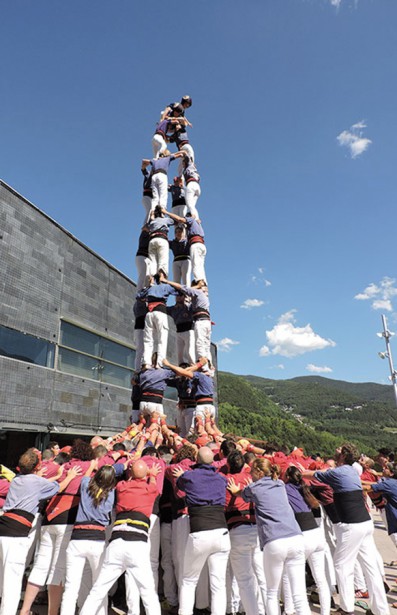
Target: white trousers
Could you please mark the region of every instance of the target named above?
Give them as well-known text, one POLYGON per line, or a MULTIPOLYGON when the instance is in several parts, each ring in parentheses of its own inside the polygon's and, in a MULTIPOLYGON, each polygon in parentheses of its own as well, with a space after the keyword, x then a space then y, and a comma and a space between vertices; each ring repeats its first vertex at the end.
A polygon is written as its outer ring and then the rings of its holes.
MULTIPOLYGON (((261 602, 265 606, 267 597, 265 576, 263 566, 263 558, 260 550, 258 534, 256 525, 242 525, 230 530, 230 536, 231 546, 230 559, 233 572, 237 580, 239 589, 240 596, 246 615, 259 615, 260 611, 257 590, 259 586, 261 602)), ((264 606, 260 610, 264 613, 264 606)))
POLYGON ((143 414, 144 415, 150 415, 154 413, 155 412, 160 414, 160 415, 164 414, 163 407, 163 405, 159 403, 141 401, 140 404, 140 408, 139 413, 143 414))
POLYGON ((192 181, 187 184, 185 192, 185 197, 187 209, 187 212, 191 214, 192 217, 199 218, 198 212, 196 206, 198 199, 201 194, 201 190, 200 185, 197 181, 192 181))
POLYGON ((226 612, 226 572, 230 548, 230 540, 228 531, 223 528, 191 533, 190 532, 186 548, 183 567, 183 577, 180 595, 179 615, 192 615, 195 597, 195 590, 202 570, 206 562, 208 562, 211 596, 211 615, 219 615, 226 612))
POLYGON ((168 176, 164 173, 155 173, 152 177, 152 202, 151 206, 153 211, 158 205, 162 208, 167 209, 168 191, 168 176))
MULTIPOLYGON (((190 144, 184 144, 180 149, 180 151, 185 151, 193 163, 195 162, 195 156, 193 148, 190 144)), ((184 159, 182 156, 179 160, 178 169, 178 176, 182 176, 184 165, 184 159)))
POLYGON ((176 333, 177 349, 178 364, 185 363, 191 364, 195 363, 196 358, 195 353, 195 334, 193 329, 190 330, 176 333))
POLYGON ((15 615, 17 614, 21 591, 23 577, 25 569, 25 563, 31 542, 29 537, 19 538, 2 536, 0 539, 0 589, 1 597, 0 615, 15 615))
POLYGON ((236 613, 243 610, 240 598, 239 589, 237 581, 232 569, 230 561, 230 553, 229 557, 226 575, 226 584, 227 600, 226 613, 236 613))
POLYGON ((147 285, 148 277, 150 271, 151 263, 150 258, 144 256, 138 255, 135 257, 135 261, 137 272, 137 291, 139 291, 147 285))
POLYGON ((148 252, 149 252, 149 271, 150 275, 155 275, 161 268, 166 275, 168 275, 169 251, 169 245, 167 240, 163 238, 159 237, 155 237, 150 240, 148 252))
MULTIPOLYGON (((69 615, 75 612, 77 602, 85 565, 88 561, 92 575, 92 581, 95 582, 99 574, 104 559, 106 546, 105 541, 85 540, 71 540, 67 549, 66 556, 66 581, 63 595, 60 615, 69 615)), ((107 611, 107 601, 105 598, 100 609, 97 614, 106 615, 107 611)))
POLYGON ((189 287, 191 284, 191 279, 192 265, 191 261, 188 257, 186 260, 173 261, 172 270, 173 268, 173 281, 175 282, 189 287))
POLYGON ((41 514, 37 513, 34 518, 32 526, 28 536, 30 543, 30 545, 26 560, 26 567, 28 567, 33 561, 38 545, 40 539, 41 529, 42 522, 43 518, 41 514))
POLYGON ((40 540, 33 567, 29 577, 28 582, 38 586, 51 585, 60 585, 65 583, 66 573, 66 552, 73 529, 73 525, 56 525, 42 525, 40 540))
POLYGON ((158 159, 160 155, 160 153, 163 153, 167 148, 167 144, 164 138, 159 134, 154 134, 152 140, 152 145, 154 157, 154 159, 158 159))
POLYGON ((378 561, 378 555, 373 536, 374 528, 372 519, 364 522, 351 524, 341 523, 334 525, 336 536, 336 546, 334 557, 335 569, 339 592, 341 609, 353 613, 355 600, 354 585, 354 567, 357 558, 363 571, 370 597, 369 602, 371 611, 376 615, 389 615, 389 609, 378 561))
POLYGON ((172 559, 174 567, 176 580, 179 590, 181 587, 183 575, 183 564, 185 551, 190 531, 190 521, 188 515, 183 515, 172 521, 172 559))
POLYGON ((143 364, 151 365, 153 352, 157 352, 157 365, 161 366, 167 352, 168 335, 169 327, 167 314, 156 310, 155 311, 146 313, 143 337, 144 350, 143 355, 143 364))
POLYGON ((120 538, 111 542, 107 548, 104 561, 98 577, 79 615, 98 615, 103 600, 115 581, 127 570, 133 576, 139 591, 147 615, 161 615, 161 609, 155 587, 151 568, 148 543, 139 541, 131 543, 120 538))
POLYGON ((150 215, 153 209, 154 209, 152 205, 152 198, 148 195, 143 195, 142 198, 142 203, 145 210, 145 214, 142 225, 146 225, 149 221, 150 219, 150 215))
POLYGON ((180 422, 181 436, 185 438, 191 429, 193 432, 194 425, 195 407, 188 407, 183 409, 181 412, 180 422))
POLYGON ((158 588, 159 574, 160 545, 160 521, 158 515, 152 513, 150 516, 149 543, 150 560, 155 586, 156 592, 158 588))
POLYGON ((267 594, 266 611, 267 615, 279 615, 279 604, 278 595, 280 584, 282 579, 283 569, 287 574, 289 579, 296 615, 310 615, 310 609, 307 601, 305 579, 305 562, 304 543, 302 534, 292 537, 277 539, 270 542, 265 545, 263 551, 264 570, 266 579, 267 589, 267 594))
MULTIPOLYGON (((158 515, 151 514, 150 518, 149 541, 148 539, 150 561, 156 593, 158 589, 158 573, 159 563, 160 541, 160 525, 158 515)), ((125 579, 128 610, 128 615, 140 615, 140 601, 139 590, 133 573, 127 568, 125 579)))
POLYGON ((135 371, 140 371, 142 364, 144 348, 144 329, 134 329, 134 340, 136 348, 135 351, 135 371))
MULTIPOLYGON (((184 566, 184 558, 187 551, 187 546, 190 530, 190 521, 188 515, 183 515, 172 521, 172 558, 174 566, 175 574, 178 586, 179 598, 182 586, 184 566)), ((204 567, 199 577, 196 592, 196 607, 201 609, 208 607, 208 568, 204 567)))
POLYGON ((199 416, 203 418, 204 420, 205 416, 205 411, 209 411, 210 415, 215 419, 216 417, 216 413, 215 406, 211 404, 198 404, 194 410, 193 415, 194 417, 199 416))
MULTIPOLYGON (((305 557, 309 565, 318 590, 321 611, 321 615, 329 615, 331 603, 331 595, 325 572, 325 538, 323 533, 319 527, 310 530, 304 531, 303 534, 305 553, 305 557)), ((294 613, 294 607, 290 585, 287 575, 283 575, 284 609, 285 613, 290 614, 294 613)))
POLYGON ((327 536, 328 527, 332 527, 331 528, 333 536, 333 531, 332 524, 323 509, 321 509, 321 518, 316 517, 316 521, 323 535, 324 540, 325 554, 325 568, 327 580, 330 590, 331 594, 335 592, 336 580, 333 558, 327 536))
POLYGON ((190 247, 190 256, 192 264, 192 272, 194 280, 206 280, 205 267, 205 258, 207 251, 205 244, 197 242, 198 243, 193 243, 190 247))
POLYGON ((178 589, 176 581, 175 572, 172 557, 172 523, 162 523, 160 527, 161 555, 161 567, 163 571, 163 589, 165 597, 171 606, 178 606, 178 589))
POLYGON ((194 329, 196 341, 196 357, 197 361, 200 357, 205 357, 211 360, 211 320, 196 320, 194 323, 194 329))

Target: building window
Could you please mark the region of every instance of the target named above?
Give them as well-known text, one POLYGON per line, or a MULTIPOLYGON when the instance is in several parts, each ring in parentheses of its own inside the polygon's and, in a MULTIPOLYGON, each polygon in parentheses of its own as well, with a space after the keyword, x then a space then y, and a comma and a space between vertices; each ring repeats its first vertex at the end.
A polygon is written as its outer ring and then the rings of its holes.
POLYGON ((12 329, 0 325, 0 355, 11 358, 27 362, 33 364, 53 368, 54 366, 54 357, 55 345, 52 343, 37 337, 12 329))
POLYGON ((135 350, 126 346, 62 320, 58 359, 58 369, 64 372, 130 389, 130 381, 134 367, 135 359, 135 350))

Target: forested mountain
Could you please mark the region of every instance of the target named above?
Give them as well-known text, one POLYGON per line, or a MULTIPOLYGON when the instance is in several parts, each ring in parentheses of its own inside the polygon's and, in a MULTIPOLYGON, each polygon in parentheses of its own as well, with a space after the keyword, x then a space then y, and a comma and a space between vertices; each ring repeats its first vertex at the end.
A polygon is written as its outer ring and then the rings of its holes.
POLYGON ((219 372, 219 382, 220 422, 225 431, 274 442, 278 445, 284 444, 288 447, 301 446, 311 453, 318 451, 329 454, 344 440, 354 440, 362 450, 371 453, 380 446, 395 448, 397 429, 397 413, 389 387, 370 383, 356 384, 313 376, 283 380, 274 380, 251 376, 237 376, 229 373, 219 372))

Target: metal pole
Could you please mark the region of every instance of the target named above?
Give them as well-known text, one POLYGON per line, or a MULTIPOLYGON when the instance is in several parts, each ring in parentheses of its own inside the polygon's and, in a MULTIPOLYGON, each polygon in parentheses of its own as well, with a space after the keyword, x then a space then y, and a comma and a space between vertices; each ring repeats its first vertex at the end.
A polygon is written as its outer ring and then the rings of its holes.
POLYGON ((391 380, 393 387, 395 397, 396 405, 397 407, 397 373, 394 368, 393 363, 392 354, 390 345, 390 341, 391 334, 387 327, 387 323, 385 315, 382 315, 383 332, 383 336, 385 340, 386 348, 386 355, 388 359, 390 368, 391 380))

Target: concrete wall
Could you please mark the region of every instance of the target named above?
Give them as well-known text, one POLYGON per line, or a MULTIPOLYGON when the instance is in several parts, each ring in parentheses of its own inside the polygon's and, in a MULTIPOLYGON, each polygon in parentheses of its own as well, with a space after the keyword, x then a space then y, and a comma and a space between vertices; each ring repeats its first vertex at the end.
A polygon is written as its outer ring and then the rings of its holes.
MULTIPOLYGON (((0 280, 0 324, 57 343, 59 339, 61 317, 93 330, 99 334, 128 345, 133 345, 134 319, 132 309, 136 288, 134 283, 102 259, 29 202, 4 183, 0 181, 0 258, 2 273, 0 280)), ((127 425, 131 407, 130 390, 59 372, 55 369, 40 367, 10 358, 0 357, 0 428, 16 427, 46 431, 49 422, 59 426, 62 419, 67 423, 69 433, 91 433, 100 428, 106 433, 111 433, 127 425)), ((175 345, 174 332, 170 330, 169 354, 173 357, 175 345)), ((167 402, 167 412, 173 415, 174 404, 167 402)))

